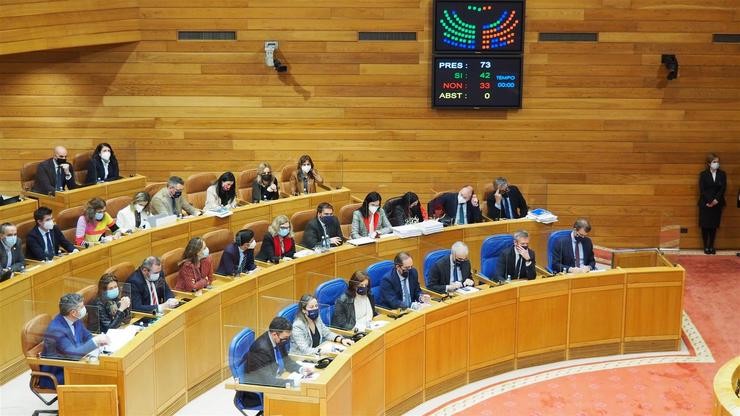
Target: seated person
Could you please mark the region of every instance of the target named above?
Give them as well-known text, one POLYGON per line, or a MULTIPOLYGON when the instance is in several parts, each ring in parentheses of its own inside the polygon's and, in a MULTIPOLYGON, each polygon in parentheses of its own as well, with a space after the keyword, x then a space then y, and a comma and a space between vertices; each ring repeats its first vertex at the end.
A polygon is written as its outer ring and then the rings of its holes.
POLYGON ((125 233, 134 231, 138 229, 147 229, 151 227, 148 221, 149 216, 149 212, 150 197, 148 193, 142 191, 135 194, 131 203, 127 206, 123 208, 117 213, 115 222, 121 231, 125 233))
POLYGON ((119 172, 118 162, 110 144, 106 143, 101 143, 96 148, 91 158, 88 168, 85 183, 90 184, 113 181, 121 178, 119 172))
POLYGON ((413 266, 413 258, 406 252, 399 252, 394 259, 394 268, 381 280, 379 306, 389 309, 405 309, 407 308, 418 309, 420 303, 429 303, 430 299, 429 295, 422 294, 418 280, 418 272, 413 266))
POLYGON ((159 191, 152 197, 150 209, 152 215, 164 214, 181 216, 183 210, 189 215, 200 216, 202 212, 191 205, 183 195, 184 185, 183 179, 177 176, 173 176, 168 179, 167 186, 159 191))
POLYGON ((525 199, 517 187, 509 184, 506 178, 502 177, 497 177, 493 184, 495 192, 488 197, 487 201, 488 213, 488 217, 494 221, 502 219, 513 219, 522 218, 526 216, 528 212, 528 207, 525 199))
POLYGON ((423 211, 419 198, 414 192, 406 192, 398 201, 393 208, 392 213, 386 213, 390 215, 390 221, 393 226, 399 226, 422 222, 428 218, 423 211))
POLYGON ((215 211, 225 209, 232 210, 237 206, 236 189, 235 183, 236 183, 234 174, 231 172, 226 172, 219 176, 219 177, 215 183, 207 188, 206 195, 206 200, 204 210, 210 210, 215 211))
POLYGON ((22 242, 17 233, 17 226, 7 222, 0 225, 0 271, 1 269, 3 274, 9 271, 13 273, 22 271, 25 267, 25 259, 22 250, 22 242))
POLYGON ((317 246, 320 246, 324 238, 327 237, 331 245, 338 246, 342 244, 344 240, 341 228, 337 219, 333 214, 333 206, 327 202, 322 202, 317 207, 317 215, 306 224, 301 245, 304 247, 312 249, 317 246))
POLYGON ((429 280, 427 288, 438 293, 443 294, 447 292, 452 292, 464 286, 474 286, 474 281, 472 280, 471 267, 469 260, 469 248, 464 242, 458 241, 451 246, 451 253, 449 257, 445 256, 433 264, 429 272, 429 280))
POLYGON ((32 259, 41 261, 46 260, 51 260, 60 253, 60 246, 68 253, 73 253, 78 251, 70 241, 66 239, 59 227, 54 223, 51 209, 43 206, 34 211, 34 219, 36 224, 27 237, 27 256, 32 259))
POLYGON ((496 265, 495 275, 493 280, 499 282, 512 279, 524 279, 531 280, 536 278, 536 269, 535 252, 529 248, 529 233, 524 230, 520 230, 514 233, 514 244, 510 247, 503 250, 496 265))
POLYGON ((227 246, 223 251, 219 266, 216 273, 225 276, 235 276, 255 270, 256 266, 254 260, 254 250, 256 246, 256 242, 254 238, 254 232, 248 228, 237 232, 235 236, 235 242, 227 246))
POLYGON ((262 261, 268 261, 277 264, 282 258, 292 259, 295 253, 295 248, 296 244, 292 230, 292 226, 287 216, 283 215, 278 215, 272 222, 264 236, 260 251, 256 259, 262 261))
POLYGON ((335 307, 331 324, 334 327, 346 330, 356 330, 363 333, 376 314, 374 299, 370 290, 370 281, 368 275, 363 271, 355 271, 349 281, 347 290, 335 301, 335 307))
POLYGON ((572 232, 568 235, 559 238, 554 242, 553 253, 553 273, 576 273, 587 272, 596 268, 595 260, 592 241, 588 236, 591 230, 591 226, 589 222, 586 218, 578 218, 574 224, 572 232))
POLYGON ((130 285, 131 289, 131 295, 132 309, 135 311, 149 313, 161 313, 166 309, 171 309, 179 305, 179 301, 175 299, 171 290, 163 276, 161 261, 158 257, 150 256, 143 261, 141 266, 127 279, 126 283, 130 285))
POLYGON ((379 193, 373 191, 367 194, 361 207, 353 212, 351 227, 351 238, 354 239, 362 237, 368 237, 375 238, 383 234, 388 234, 392 232, 392 227, 384 211, 381 207, 382 198, 379 193))
POLYGON ((458 193, 444 193, 430 202, 429 212, 434 214, 435 216, 439 216, 440 212, 455 225, 469 224, 482 222, 482 215, 479 204, 479 200, 475 194, 472 186, 468 185, 462 188, 458 193))
POLYGON ((84 212, 78 219, 75 235, 75 245, 92 245, 102 242, 102 238, 109 233, 114 233, 112 238, 117 239, 121 234, 114 220, 106 211, 106 203, 103 199, 95 197, 88 202, 84 212))
POLYGON ((351 339, 346 338, 331 331, 324 325, 319 313, 319 307, 317 299, 312 294, 304 294, 299 301, 299 308, 292 326, 293 330, 291 338, 291 354, 309 355, 327 353, 332 351, 329 345, 323 349, 319 346, 326 341, 340 342, 344 345, 348 346, 354 343, 351 339))
POLYGON ((252 185, 252 203, 258 203, 262 201, 276 200, 280 198, 278 180, 272 173, 271 165, 267 162, 261 162, 257 169, 258 174, 252 185))
MULTIPOLYGON (((99 346, 108 345, 110 341, 107 335, 101 334, 93 337, 80 320, 86 316, 87 312, 82 296, 76 293, 62 295, 59 302, 59 312, 49 324, 44 335, 42 358, 74 360, 79 360, 99 346)), ((64 384, 64 367, 41 365, 40 370, 54 375, 58 384, 64 384)), ((40 383, 42 387, 53 388, 53 382, 43 377, 40 383)))
POLYGON ((204 240, 199 237, 194 237, 189 242, 184 250, 182 260, 178 263, 179 269, 178 275, 176 280, 175 289, 181 291, 194 292, 207 287, 213 282, 213 268, 211 259, 209 255, 209 250, 204 240))
POLYGON ((127 296, 121 297, 122 291, 117 278, 111 273, 105 273, 99 280, 97 295, 88 306, 97 309, 97 316, 98 322, 92 322, 93 316, 92 314, 88 321, 88 326, 91 328, 99 327, 99 333, 105 333, 110 329, 120 328, 121 324, 129 323, 131 316, 131 299, 127 296))
POLYGON ((57 191, 62 191, 66 189, 73 189, 77 187, 74 177, 74 168, 67 160, 67 149, 61 145, 54 148, 53 157, 42 162, 38 165, 34 183, 32 188, 32 192, 48 195, 52 195, 57 191))
POLYGON ((324 181, 322 176, 316 171, 312 160, 309 155, 302 155, 299 160, 297 168, 290 176, 291 195, 297 196, 303 194, 316 193, 316 184, 323 184, 324 181))

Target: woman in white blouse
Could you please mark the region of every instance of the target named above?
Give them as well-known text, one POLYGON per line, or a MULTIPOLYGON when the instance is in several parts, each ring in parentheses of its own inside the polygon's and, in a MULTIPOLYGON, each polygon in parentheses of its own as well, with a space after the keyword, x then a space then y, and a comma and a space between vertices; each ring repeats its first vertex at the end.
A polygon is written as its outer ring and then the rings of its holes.
POLYGON ((215 183, 207 188, 206 195, 206 200, 204 210, 206 211, 210 210, 215 211, 222 209, 226 209, 231 210, 237 206, 236 190, 235 175, 231 172, 225 172, 219 177, 215 183))
POLYGON ((131 232, 137 229, 146 229, 151 227, 148 221, 149 215, 149 209, 150 197, 148 193, 143 191, 135 194, 131 203, 118 212, 116 218, 116 224, 123 233, 131 232))

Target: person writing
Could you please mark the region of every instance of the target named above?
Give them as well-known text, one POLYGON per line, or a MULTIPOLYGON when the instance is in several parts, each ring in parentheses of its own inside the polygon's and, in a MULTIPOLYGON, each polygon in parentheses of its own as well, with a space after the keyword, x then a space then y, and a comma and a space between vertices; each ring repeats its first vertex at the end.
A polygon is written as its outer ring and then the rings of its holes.
POLYGON ((699 174, 699 199, 698 203, 699 211, 699 222, 702 232, 702 240, 705 254, 717 254, 714 245, 717 230, 721 222, 722 210, 726 204, 725 197, 725 193, 727 185, 727 180, 726 173, 720 169, 719 158, 715 153, 709 153, 706 159, 706 169, 699 174))
POLYGON ((339 342, 346 346, 352 345, 354 341, 337 334, 329 330, 324 324, 319 313, 319 307, 317 299, 312 294, 304 294, 299 301, 299 310, 293 323, 290 352, 293 354, 308 355, 327 353, 332 352, 332 348, 330 344, 324 345, 322 348, 321 344, 327 341, 339 342))
POLYGON ((382 198, 378 192, 369 192, 366 196, 361 207, 353 212, 351 227, 351 238, 354 239, 362 237, 366 237, 375 238, 383 234, 388 234, 392 232, 392 227, 384 211, 381 207, 382 198))
POLYGON ((183 210, 189 215, 197 216, 203 213, 191 205, 183 195, 184 187, 184 182, 182 178, 177 176, 173 176, 168 179, 167 186, 163 188, 155 194, 151 201, 150 209, 153 215, 157 215, 161 214, 181 216, 183 210))
POLYGON ((97 309, 97 314, 98 320, 97 324, 93 322, 89 322, 90 327, 94 328, 99 326, 100 333, 105 333, 110 329, 119 328, 121 325, 129 322, 131 317, 131 299, 127 296, 121 297, 122 293, 118 280, 112 273, 106 273, 99 279, 97 295, 89 306, 97 309))
POLYGON ((88 202, 84 212, 78 219, 75 235, 75 244, 79 246, 85 244, 85 245, 92 245, 107 241, 103 238, 108 234, 113 234, 111 239, 116 239, 122 236, 115 221, 106 211, 106 202, 100 198, 95 197, 88 202))
POLYGON ((592 241, 588 236, 591 230, 590 222, 585 218, 578 218, 574 224, 572 232, 568 235, 562 236, 554 241, 553 256, 553 273, 580 273, 587 272, 596 268, 595 260, 592 241))
POLYGON ((194 292, 207 287, 213 282, 213 268, 211 259, 209 255, 209 250, 202 238, 198 237, 194 237, 189 242, 184 250, 182 260, 177 264, 180 267, 175 285, 175 289, 181 291, 194 292))
POLYGON ((94 151, 88 167, 85 183, 88 184, 92 184, 113 181, 121 178, 119 172, 119 167, 117 159, 110 144, 106 143, 100 143, 94 151))
POLYGON ((292 173, 290 178, 291 194, 295 196, 303 194, 316 193, 316 184, 323 184, 324 181, 322 176, 315 170, 313 162, 309 155, 302 155, 298 162, 297 170, 292 173))
POLYGON ((231 210, 237 206, 236 189, 235 182, 236 184, 235 175, 231 172, 225 172, 219 176, 215 183, 208 187, 206 193, 206 200, 204 210, 218 211, 222 209, 231 210))
POLYGON ((430 296, 422 293, 418 280, 418 272, 413 266, 413 258, 406 252, 399 252, 394 259, 394 268, 381 280, 379 306, 391 309, 419 309, 422 304, 428 304, 430 301, 430 296))
POLYGON ((151 227, 148 221, 149 216, 149 212, 150 197, 148 193, 142 191, 135 194, 131 203, 123 208, 117 213, 115 223, 123 233, 128 233, 140 229, 147 229, 151 227))
POLYGON ((252 185, 252 203, 258 203, 262 201, 276 200, 280 198, 278 180, 272 173, 271 165, 267 162, 261 162, 257 169, 258 174, 252 185))
POLYGON ((390 221, 393 226, 400 226, 422 222, 426 220, 426 216, 422 209, 420 201, 417 195, 412 192, 406 192, 393 207, 393 210, 390 216, 390 221))
POLYGON ((286 259, 291 260, 295 254, 295 248, 296 244, 294 238, 291 225, 287 216, 283 215, 278 215, 272 222, 264 236, 260 251, 256 259, 262 261, 268 261, 276 264, 282 259, 286 259))
POLYGON ((469 260, 469 250, 467 245, 461 241, 457 241, 452 245, 450 256, 445 256, 433 264, 429 272, 429 280, 428 289, 441 294, 452 292, 463 287, 470 287, 475 285, 474 281, 472 280, 471 267, 469 260))
POLYGON ((347 330, 355 330, 358 332, 364 332, 369 325, 373 318, 377 313, 375 310, 375 302, 370 289, 370 283, 369 276, 363 271, 355 271, 349 281, 347 289, 335 302, 335 306, 331 324, 334 327, 347 330))
POLYGON ((131 292, 132 310, 147 313, 161 313, 165 310, 174 308, 179 305, 179 300, 175 299, 171 290, 165 279, 161 277, 163 273, 162 270, 161 259, 154 256, 150 256, 143 261, 141 265, 126 281, 131 287, 131 292))

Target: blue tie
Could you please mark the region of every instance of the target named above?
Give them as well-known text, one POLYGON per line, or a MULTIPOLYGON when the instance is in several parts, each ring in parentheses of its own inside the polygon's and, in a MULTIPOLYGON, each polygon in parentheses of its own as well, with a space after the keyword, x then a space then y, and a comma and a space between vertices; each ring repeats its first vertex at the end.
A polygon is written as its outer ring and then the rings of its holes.
POLYGON ((275 355, 278 366, 278 369, 277 374, 279 375, 285 370, 284 363, 281 351, 279 346, 275 346, 275 355))
POLYGON ((465 224, 464 210, 463 203, 459 203, 461 204, 458 204, 458 215, 457 224, 465 224))
POLYGON ((506 201, 506 205, 507 217, 511 219, 514 219, 514 213, 511 204, 510 200, 507 196, 505 199, 506 201))
POLYGON ((403 304, 405 308, 409 308, 411 304, 410 300, 410 296, 408 284, 408 278, 401 280, 401 282, 403 295, 403 304))
POLYGON ((48 259, 49 259, 53 258, 54 254, 54 249, 51 237, 50 238, 51 232, 51 231, 46 232, 46 236, 47 252, 46 252, 48 259))
POLYGON ((453 282, 456 282, 460 280, 458 272, 458 267, 457 265, 453 265, 454 270, 453 275, 453 282))

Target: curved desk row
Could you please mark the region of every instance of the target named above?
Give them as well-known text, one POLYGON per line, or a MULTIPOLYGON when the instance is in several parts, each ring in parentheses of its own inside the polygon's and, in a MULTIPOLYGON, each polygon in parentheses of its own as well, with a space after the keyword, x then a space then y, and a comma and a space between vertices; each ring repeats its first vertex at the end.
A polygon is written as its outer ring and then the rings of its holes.
POLYGON ((740 398, 737 391, 740 390, 740 356, 737 356, 726 363, 720 368, 715 376, 713 383, 713 387, 715 395, 715 402, 713 416, 734 416, 740 414, 740 398))
POLYGON ((91 199, 97 197, 106 200, 121 196, 129 196, 133 197, 134 193, 144 190, 146 183, 146 177, 141 175, 132 175, 118 180, 86 186, 81 186, 74 189, 56 192, 54 195, 46 195, 28 191, 23 193, 28 197, 38 200, 39 206, 46 206, 57 212, 67 208, 85 205, 91 199))
MULTIPOLYGON (((268 414, 351 414, 354 408, 369 414, 400 413, 436 395, 475 380, 516 368, 567 359, 639 351, 676 350, 680 341, 684 270, 679 266, 654 266, 534 280, 488 289, 467 297, 460 297, 401 318, 376 331, 338 357, 317 380, 304 383, 300 389, 265 389, 268 414)), ((110 356, 101 356, 98 363, 72 363, 64 367, 67 384, 116 385, 121 415, 172 414, 190 400, 230 376, 227 366, 227 349, 231 339, 242 327, 265 328, 276 312, 273 298, 294 299, 334 276, 347 276, 381 258, 391 258, 400 250, 410 251, 420 269, 426 252, 439 247, 448 247, 456 240, 465 240, 471 247, 471 261, 477 266, 480 243, 486 236, 524 228, 532 231, 532 244, 542 258, 549 227, 525 219, 447 228, 439 234, 403 239, 392 237, 361 247, 347 246, 264 269, 247 277, 220 282, 216 287, 164 316, 154 325, 138 334, 129 344, 110 356)), ((86 256, 106 264, 126 260, 139 260, 149 252, 159 253, 174 246, 182 246, 190 234, 198 235, 209 227, 195 219, 176 224, 167 235, 157 230, 114 245, 93 248, 86 256), (104 251, 99 257, 92 250, 104 251)), ((89 260, 77 265, 73 258, 50 266, 58 270, 34 273, 41 279, 58 280, 61 275, 88 266, 95 277, 103 266, 89 260)))

